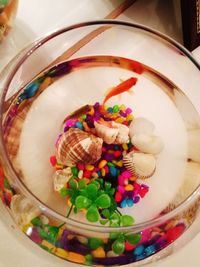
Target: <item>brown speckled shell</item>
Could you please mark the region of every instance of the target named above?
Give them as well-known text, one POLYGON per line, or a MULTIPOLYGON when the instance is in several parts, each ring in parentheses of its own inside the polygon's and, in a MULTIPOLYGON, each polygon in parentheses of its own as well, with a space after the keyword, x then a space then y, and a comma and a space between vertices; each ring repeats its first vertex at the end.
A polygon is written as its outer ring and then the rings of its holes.
POLYGON ((93 135, 76 128, 71 128, 65 133, 63 133, 57 146, 57 158, 59 162, 67 166, 73 166, 77 164, 78 162, 82 162, 88 164, 92 164, 96 162, 96 161, 100 159, 102 151, 102 146, 103 140, 93 135))

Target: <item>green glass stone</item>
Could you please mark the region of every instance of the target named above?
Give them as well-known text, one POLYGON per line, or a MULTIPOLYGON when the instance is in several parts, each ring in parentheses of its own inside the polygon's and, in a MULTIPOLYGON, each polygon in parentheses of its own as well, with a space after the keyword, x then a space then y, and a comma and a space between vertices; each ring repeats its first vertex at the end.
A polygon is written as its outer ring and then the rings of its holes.
POLYGON ((113 108, 113 113, 115 113, 119 112, 119 106, 118 105, 114 105, 113 108))

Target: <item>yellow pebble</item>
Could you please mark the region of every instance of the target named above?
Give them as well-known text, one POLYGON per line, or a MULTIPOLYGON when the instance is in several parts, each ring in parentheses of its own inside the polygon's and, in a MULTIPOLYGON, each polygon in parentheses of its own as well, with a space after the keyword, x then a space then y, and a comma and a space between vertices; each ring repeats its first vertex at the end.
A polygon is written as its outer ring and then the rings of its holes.
POLYGON ((116 123, 123 123, 124 121, 125 120, 121 117, 116 119, 116 123))
POLYGON ((42 245, 49 249, 53 254, 56 250, 56 247, 47 241, 45 240, 43 240, 41 244, 42 245))
POLYGON ((125 111, 126 109, 126 107, 123 103, 120 107, 120 110, 125 111))
POLYGON ((91 109, 89 112, 86 113, 89 115, 94 115, 94 108, 92 106, 91 109))
POLYGON ((18 105, 18 109, 19 109, 25 104, 27 100, 26 99, 24 100, 18 105))
POLYGON ((60 230, 59 231, 58 234, 57 239, 60 239, 63 233, 63 227, 62 227, 58 229, 60 230))
POLYGON ((92 251, 92 254, 94 257, 103 258, 106 256, 104 249, 101 247, 97 248, 97 249, 92 251))
POLYGON ((125 185, 125 190, 128 191, 133 191, 134 188, 133 185, 129 184, 126 186, 125 185))
POLYGON ((72 204, 71 202, 71 198, 68 198, 67 200, 67 204, 70 208, 72 204))
POLYGON ((128 146, 125 142, 123 145, 122 143, 122 146, 124 150, 128 150, 128 146))
POLYGON ((28 225, 24 225, 22 229, 23 232, 26 233, 27 233, 28 229, 31 227, 32 230, 31 224, 26 224, 28 225))
POLYGON ((67 259, 68 259, 68 252, 61 248, 57 248, 55 252, 56 255, 62 258, 67 259))
POLYGON ((69 252, 68 255, 67 259, 70 261, 82 264, 85 262, 85 257, 83 255, 73 252, 69 252))
POLYGON ((129 121, 133 120, 134 116, 131 114, 129 114, 126 118, 127 121, 129 121))
POLYGON ((47 88, 52 82, 52 78, 51 77, 47 77, 42 83, 40 86, 40 92, 41 92, 47 88))
POLYGON ((121 160, 116 163, 116 164, 118 167, 122 167, 123 165, 123 160, 122 162, 121 160))
POLYGON ((89 130, 90 132, 90 129, 87 124, 88 123, 84 122, 83 123, 84 130, 88 132, 89 130))
POLYGON ((106 160, 102 160, 99 162, 99 166, 98 164, 99 169, 101 169, 105 167, 107 163, 107 161, 106 160))
POLYGON ((86 170, 91 171, 95 168, 94 167, 93 165, 88 165, 90 164, 86 165, 85 169, 86 167, 86 170))
POLYGON ((117 161, 116 160, 112 160, 112 163, 116 165, 117 165, 117 161))
POLYGON ((102 168, 101 171, 102 176, 104 177, 106 174, 106 172, 104 168, 102 168))

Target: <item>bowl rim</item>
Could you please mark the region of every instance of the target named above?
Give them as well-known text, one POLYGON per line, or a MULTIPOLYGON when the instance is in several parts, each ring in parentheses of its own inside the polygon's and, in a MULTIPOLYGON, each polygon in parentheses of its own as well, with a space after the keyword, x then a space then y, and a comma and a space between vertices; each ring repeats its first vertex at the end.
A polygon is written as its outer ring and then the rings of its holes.
POLYGON ((8 89, 13 77, 20 66, 33 53, 41 46, 53 38, 59 35, 70 31, 76 29, 89 26, 102 26, 104 25, 123 26, 143 31, 159 38, 168 43, 180 52, 187 56, 192 63, 200 70, 200 65, 193 56, 186 48, 170 37, 156 30, 142 24, 123 21, 121 20, 113 20, 103 19, 101 20, 95 20, 78 23, 56 30, 33 42, 15 56, 15 58, 6 66, 2 72, 5 76, 6 71, 11 67, 11 71, 6 77, 0 96, 0 147, 2 160, 10 174, 10 175, 24 195, 31 199, 41 210, 43 212, 61 221, 66 223, 67 226, 77 227, 88 231, 107 232, 130 231, 134 233, 140 232, 145 229, 161 224, 172 218, 185 210, 194 202, 199 198, 200 190, 200 185, 183 201, 173 210, 156 218, 151 219, 144 222, 134 224, 133 226, 121 227, 113 227, 98 225, 94 225, 87 223, 82 223, 70 218, 67 218, 49 207, 45 204, 31 192, 19 178, 8 156, 3 139, 2 133, 3 109, 3 103, 8 89))

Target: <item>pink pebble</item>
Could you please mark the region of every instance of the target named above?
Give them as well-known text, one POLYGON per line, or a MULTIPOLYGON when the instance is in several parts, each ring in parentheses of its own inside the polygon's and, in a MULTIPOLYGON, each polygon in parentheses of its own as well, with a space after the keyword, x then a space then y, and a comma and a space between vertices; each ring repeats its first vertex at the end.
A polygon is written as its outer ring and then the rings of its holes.
POLYGON ((125 192, 125 188, 123 186, 119 185, 118 187, 118 191, 123 194, 125 192))
POLYGON ((77 120, 74 120, 70 119, 66 121, 65 125, 69 127, 73 127, 75 125, 76 121, 77 120))
POLYGON ((126 112, 127 115, 132 113, 132 109, 131 108, 127 108, 125 112, 126 112))
POLYGON ((79 162, 77 166, 79 170, 84 170, 85 169, 85 165, 81 163, 80 164, 79 162))
POLYGON ((122 186, 124 185, 124 181, 127 179, 121 175, 119 175, 118 178, 118 184, 122 186))
POLYGON ((131 172, 127 171, 125 171, 121 174, 125 179, 129 179, 131 176, 132 178, 132 176, 131 172))
POLYGON ((55 166, 57 162, 56 158, 57 157, 53 155, 53 156, 50 157, 50 162, 53 167, 55 166))

